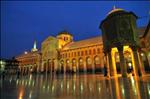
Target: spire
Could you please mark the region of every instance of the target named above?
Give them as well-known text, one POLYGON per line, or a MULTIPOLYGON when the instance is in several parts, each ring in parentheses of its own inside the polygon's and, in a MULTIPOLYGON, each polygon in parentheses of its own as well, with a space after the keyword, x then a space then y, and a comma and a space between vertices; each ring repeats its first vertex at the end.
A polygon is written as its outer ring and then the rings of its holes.
POLYGON ((113 7, 113 10, 117 9, 116 8, 115 4, 113 7))
POLYGON ((33 52, 38 50, 37 47, 36 41, 34 41, 34 43, 33 47, 31 51, 33 52))
POLYGON ((34 41, 34 44, 33 48, 36 49, 37 49, 36 46, 36 41, 34 41))

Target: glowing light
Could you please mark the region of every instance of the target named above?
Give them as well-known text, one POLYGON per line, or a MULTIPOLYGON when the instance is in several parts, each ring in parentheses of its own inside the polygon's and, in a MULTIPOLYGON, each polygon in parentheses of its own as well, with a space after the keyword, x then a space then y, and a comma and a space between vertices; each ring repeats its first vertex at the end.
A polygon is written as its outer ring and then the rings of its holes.
POLYGON ((144 56, 143 52, 142 54, 141 52, 141 56, 144 56))
POLYGON ((43 89, 45 89, 45 85, 43 85, 43 89))
POLYGON ((27 50, 26 52, 25 50, 24 54, 28 54, 27 50))
POLYGON ((125 91, 124 93, 124 88, 122 88, 122 92, 124 96, 125 91))
POLYGON ((24 92, 21 88, 21 91, 19 93, 19 98, 17 99, 23 99, 23 96, 24 92))
POLYGON ((52 93, 54 90, 54 85, 52 85, 52 93))
POLYGON ((67 83, 67 89, 69 89, 69 83, 67 83))
POLYGON ((75 83, 73 87, 74 91, 75 91, 76 88, 75 83))
POLYGON ((32 92, 30 92, 29 97, 30 99, 32 96, 32 92))
POLYGON ((128 63, 128 65, 131 69, 132 64, 133 63, 128 63))
POLYGON ((63 87, 63 83, 61 83, 61 90, 63 87))
POLYGON ((131 83, 134 84, 134 79, 132 75, 131 78, 131 83))

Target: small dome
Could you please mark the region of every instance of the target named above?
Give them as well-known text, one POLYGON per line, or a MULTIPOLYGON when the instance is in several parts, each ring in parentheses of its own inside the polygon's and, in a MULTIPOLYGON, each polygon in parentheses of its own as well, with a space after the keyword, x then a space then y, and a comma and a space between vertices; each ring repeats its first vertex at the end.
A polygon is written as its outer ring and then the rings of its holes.
POLYGON ((59 31, 58 35, 65 34, 71 35, 72 37, 72 34, 65 30, 60 32, 59 31))
POLYGON ((112 10, 106 15, 108 16, 117 12, 126 12, 124 9, 118 8, 117 9, 114 5, 113 10, 112 10))

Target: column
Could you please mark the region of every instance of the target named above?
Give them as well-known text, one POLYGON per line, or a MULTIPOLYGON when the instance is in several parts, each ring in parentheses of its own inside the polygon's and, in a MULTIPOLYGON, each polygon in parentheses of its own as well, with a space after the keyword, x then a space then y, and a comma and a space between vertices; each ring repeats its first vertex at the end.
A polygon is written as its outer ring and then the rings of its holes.
POLYGON ((137 51, 137 47, 135 46, 130 47, 132 48, 133 53, 133 57, 135 65, 135 72, 134 72, 136 76, 141 76, 142 74, 140 68, 140 63, 137 51))
POLYGON ((126 63, 123 52, 123 46, 119 46, 118 48, 117 46, 119 53, 120 59, 120 63, 122 75, 122 77, 127 77, 127 72, 126 63))
MULTIPOLYGON (((137 51, 138 55, 140 66, 141 71, 142 75, 145 75, 144 63, 143 62, 142 57, 139 52, 138 53, 137 51)), ((146 55, 145 57, 147 58, 146 55)), ((147 59, 146 60, 147 62, 147 59)))
POLYGON ((110 50, 107 54, 108 54, 108 59, 110 72, 110 76, 114 76, 114 74, 115 76, 114 71, 112 63, 112 59, 111 52, 110 50))
POLYGON ((64 70, 64 75, 66 72, 66 60, 62 61, 64 62, 63 66, 64 70))
POLYGON ((95 71, 95 62, 93 57, 91 57, 92 65, 92 72, 94 75, 95 71))
POLYGON ((83 61, 84 69, 84 73, 87 73, 86 62, 86 58, 84 58, 83 61))
POLYGON ((77 57, 76 64, 76 73, 79 74, 79 59, 77 57))
POLYGON ((104 58, 106 66, 107 77, 110 77, 110 71, 109 64, 108 53, 105 53, 105 60, 104 58))

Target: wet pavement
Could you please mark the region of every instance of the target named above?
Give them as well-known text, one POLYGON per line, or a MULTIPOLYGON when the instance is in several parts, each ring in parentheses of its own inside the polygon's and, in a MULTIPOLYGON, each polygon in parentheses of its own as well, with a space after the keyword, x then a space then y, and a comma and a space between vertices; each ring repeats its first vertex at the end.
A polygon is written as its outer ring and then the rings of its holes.
POLYGON ((23 76, 17 79, 17 77, 15 76, 6 76, 4 80, 1 79, 0 84, 0 89, 1 89, 0 93, 1 99, 150 99, 150 76, 147 76, 139 78, 138 79, 132 76, 127 78, 118 77, 114 78, 104 78, 103 75, 58 75, 60 76, 44 75, 39 74, 37 75, 31 75, 23 76))

